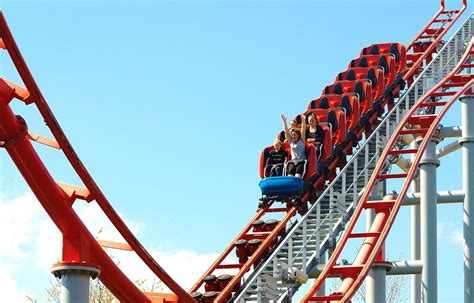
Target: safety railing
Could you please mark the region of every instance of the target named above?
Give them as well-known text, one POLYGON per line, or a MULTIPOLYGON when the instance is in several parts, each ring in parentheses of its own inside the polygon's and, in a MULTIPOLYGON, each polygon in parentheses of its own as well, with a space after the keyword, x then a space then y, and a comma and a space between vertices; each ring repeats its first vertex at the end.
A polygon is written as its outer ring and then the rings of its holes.
POLYGON ((426 65, 410 87, 405 90, 394 107, 383 119, 378 126, 366 140, 362 141, 354 154, 345 166, 298 223, 294 225, 287 235, 273 252, 259 268, 248 277, 244 286, 235 298, 235 302, 262 302, 270 299, 276 302, 294 293, 299 288, 299 282, 283 281, 286 275, 285 268, 295 268, 305 273, 311 272, 325 252, 334 247, 336 238, 343 229, 345 224, 350 218, 379 158, 380 154, 395 128, 412 106, 421 96, 452 71, 461 58, 464 50, 474 31, 474 14, 471 14, 439 51, 430 63, 426 65), (272 278, 274 283, 263 283, 268 277, 272 278))

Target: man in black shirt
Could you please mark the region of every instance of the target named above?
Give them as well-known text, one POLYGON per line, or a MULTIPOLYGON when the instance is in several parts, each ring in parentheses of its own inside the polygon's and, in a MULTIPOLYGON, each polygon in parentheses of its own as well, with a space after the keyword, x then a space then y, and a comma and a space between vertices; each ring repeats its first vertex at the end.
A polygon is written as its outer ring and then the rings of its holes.
POLYGON ((283 167, 288 155, 287 151, 281 148, 281 142, 276 139, 273 145, 274 149, 267 154, 267 159, 265 167, 265 174, 267 177, 282 176, 283 172, 283 167))

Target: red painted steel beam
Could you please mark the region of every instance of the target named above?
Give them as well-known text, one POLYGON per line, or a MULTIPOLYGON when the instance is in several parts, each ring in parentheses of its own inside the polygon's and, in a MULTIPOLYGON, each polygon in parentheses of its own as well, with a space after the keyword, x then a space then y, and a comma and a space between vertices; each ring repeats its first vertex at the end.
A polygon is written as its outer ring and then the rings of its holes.
MULTIPOLYGON (((455 12, 456 16, 449 21, 446 25, 439 33, 439 34, 426 50, 423 53, 412 65, 410 69, 407 71, 403 77, 404 80, 407 80, 413 77, 417 73, 418 69, 422 67, 423 61, 434 52, 444 36, 459 18, 466 9, 467 5, 467 0, 463 0, 461 9, 455 12)), ((420 38, 433 23, 434 25, 434 20, 438 18, 444 12, 445 6, 444 0, 441 0, 440 5, 440 9, 434 16, 425 26, 419 34, 410 42, 406 48, 407 52, 414 47, 415 42, 420 39, 420 38)))
MULTIPOLYGON (((382 246, 388 234, 397 214, 403 200, 404 200, 412 179, 413 179, 422 156, 425 149, 430 140, 434 135, 441 120, 452 105, 462 96, 467 92, 471 93, 474 86, 474 80, 472 80, 465 85, 454 95, 451 98, 448 102, 445 107, 443 107, 424 138, 422 143, 419 147, 419 151, 416 155, 404 184, 398 196, 394 207, 389 216, 385 225, 379 227, 381 234, 379 241, 371 252, 367 259, 367 264, 372 264, 375 259, 378 252, 376 250, 382 246)), ((360 274, 355 282, 348 291, 342 302, 346 302, 355 293, 372 266, 366 266, 360 274)), ((474 47, 472 40, 470 48, 474 47)))
MULTIPOLYGON (((219 265, 230 252, 234 249, 233 243, 227 247, 224 252, 219 258, 211 267, 192 288, 192 291, 197 291, 203 284, 203 280, 206 275, 212 274, 215 269, 219 268, 219 265)), ((435 46, 440 40, 440 39, 446 32, 452 24, 456 21, 460 14, 455 18, 449 18, 449 24, 446 30, 439 32, 439 37, 429 50, 433 50, 435 46)), ((413 73, 419 68, 428 54, 425 52, 420 54, 412 69, 413 73)), ((432 24, 434 20, 442 14, 444 10, 444 2, 442 2, 440 11, 430 20, 428 24, 424 29, 418 36, 423 35, 426 31, 430 24, 432 24)), ((339 160, 336 156, 336 158, 331 160, 328 166, 329 171, 332 171, 337 165, 339 160)), ((226 298, 231 293, 228 291, 224 291, 226 292, 221 293, 215 302, 220 302, 226 298)), ((313 182, 313 186, 318 186, 316 185, 324 182, 325 178, 322 174, 313 182)), ((236 239, 237 240, 243 237, 243 235, 247 233, 250 228, 248 224, 241 233, 236 239)), ((303 201, 308 201, 311 199, 309 193, 306 193, 302 198, 303 201)), ((384 175, 386 176, 400 177, 403 175, 384 175)), ((226 289, 233 289, 229 285, 226 289)), ((239 273, 244 272, 242 269, 239 273)), ((237 279, 232 280, 235 282, 237 279)), ((461 12, 464 11, 464 7, 461 12)))
MULTIPOLYGON (((32 190, 50 217, 65 237, 71 239, 81 237, 90 248, 90 260, 79 260, 93 262, 100 266, 102 274, 101 279, 104 283, 116 296, 119 300, 129 302, 149 302, 145 295, 123 274, 100 246, 74 211, 68 204, 69 197, 60 189, 42 162, 26 136, 21 136, 7 146, 6 150, 32 190)), ((19 132, 26 132, 19 129, 23 127, 8 105, 8 101, 2 98, 0 105, 0 138, 16 137, 19 132)), ((89 252, 82 252, 80 253, 86 254, 89 252)), ((80 251, 80 246, 76 248, 80 251)))
POLYGON ((428 27, 432 24, 433 24, 436 19, 442 14, 445 8, 445 2, 446 1, 442 0, 440 2, 440 8, 436 14, 427 22, 423 28, 407 46, 406 50, 408 51, 413 48, 414 44, 418 39, 419 41, 419 37, 423 35, 428 27))
POLYGON ((239 269, 232 279, 222 291, 218 295, 213 302, 227 302, 232 293, 241 282, 243 277, 253 266, 257 266, 256 262, 261 262, 263 256, 275 242, 277 238, 285 228, 291 218, 296 214, 297 210, 296 207, 288 208, 285 216, 271 232, 257 233, 250 233, 253 226, 252 223, 261 219, 266 214, 272 212, 272 202, 264 208, 259 210, 257 214, 252 218, 246 226, 210 267, 191 288, 190 292, 197 292, 204 284, 204 278, 209 275, 215 274, 215 271, 219 269, 235 268, 239 269), (258 238, 263 240, 256 251, 252 255, 245 264, 234 264, 230 266, 223 264, 224 260, 235 250, 235 242, 241 239, 248 239, 250 238, 258 238))
MULTIPOLYGON (((468 82, 451 97, 440 110, 440 111, 434 118, 432 114, 428 117, 431 123, 425 134, 407 174, 406 179, 392 207, 379 212, 376 216, 373 224, 370 229, 370 233, 380 233, 379 237, 368 237, 359 251, 354 262, 357 265, 364 265, 363 269, 356 276, 344 277, 343 282, 337 292, 344 294, 340 302, 347 302, 357 290, 370 269, 379 252, 394 221, 399 209, 417 169, 419 163, 425 149, 430 140, 433 136, 442 118, 452 105, 456 101, 466 92, 473 93, 474 78, 468 82)), ((474 39, 472 39, 464 55, 460 62, 450 74, 417 101, 397 127, 386 146, 380 158, 361 198, 358 205, 336 248, 326 266, 313 286, 303 299, 302 302, 310 302, 317 301, 317 297, 313 297, 335 267, 336 261, 341 255, 345 246, 357 223, 363 210, 370 204, 369 198, 372 191, 384 166, 404 127, 415 118, 423 118, 415 114, 424 102, 429 102, 431 95, 437 92, 446 83, 459 72, 463 70, 466 66, 466 62, 474 48, 474 39)))
MULTIPOLYGON (((359 265, 362 267, 357 273, 358 276, 366 263, 369 257, 370 253, 375 248, 377 241, 381 235, 381 231, 383 227, 387 221, 388 217, 388 212, 378 212, 375 217, 370 229, 369 228, 369 233, 375 234, 365 238, 363 244, 362 244, 352 265, 355 266, 359 265)), ((346 294, 355 281, 356 275, 351 276, 353 277, 345 278, 343 279, 338 291, 344 294, 346 294)))
POLYGON ((233 278, 230 282, 214 301, 216 303, 222 303, 227 302, 230 297, 231 293, 240 282, 246 272, 250 270, 251 266, 255 264, 255 261, 261 259, 264 253, 268 251, 276 238, 277 238, 286 226, 290 219, 297 213, 297 209, 294 206, 278 224, 273 230, 271 235, 268 236, 261 244, 257 250, 248 261, 233 278))
MULTIPOLYGON (((265 213, 265 209, 260 209, 257 213, 249 222, 244 228, 236 237, 225 249, 209 268, 198 280, 192 287, 189 292, 197 292, 204 283, 204 278, 207 276, 212 274, 223 262, 228 255, 232 252, 235 247, 234 243, 245 236, 252 228, 252 223, 258 220, 263 217, 265 213)), ((268 208, 272 205, 268 205, 267 208, 268 208)))
MULTIPOLYGON (((170 277, 145 249, 117 213, 101 191, 79 158, 53 114, 35 81, 25 62, 13 37, 2 13, 0 11, 0 34, 2 41, 2 45, 7 50, 25 85, 31 95, 24 101, 28 104, 34 102, 59 145, 72 166, 80 178, 103 211, 125 240, 142 260, 158 278, 180 298, 180 302, 196 302, 189 294, 170 277)), ((115 282, 115 278, 102 276, 101 280, 107 279, 108 283, 106 285, 109 289, 120 290, 120 287, 112 286, 115 282)), ((18 159, 21 163, 21 154, 18 159)), ((92 247, 101 247, 94 244, 92 247)))
MULTIPOLYGON (((430 47, 418 56, 417 55, 417 59, 409 69, 408 67, 402 78, 406 81, 415 75, 415 74, 422 65, 424 60, 434 51, 436 46, 441 42, 443 37, 452 26, 459 18, 465 10, 467 6, 467 0, 463 0, 463 5, 462 9, 450 12, 450 13, 457 14, 455 18, 450 18, 450 23, 443 30, 437 38, 431 43, 430 47)), ((446 13, 444 1, 441 1, 441 5, 440 9, 428 22, 420 33, 408 44, 407 48, 407 52, 412 48, 414 43, 422 34, 433 22, 437 18, 442 14, 446 13)), ((325 175, 319 175, 313 182, 313 187, 316 188, 325 182, 325 175)), ((314 198, 311 198, 310 193, 308 192, 302 196, 302 201, 314 201, 314 198)), ((328 165, 329 171, 332 171, 331 167, 337 166, 338 159, 333 159, 331 163, 328 165)), ((433 104, 427 103, 422 106, 428 107, 437 106, 443 106, 438 102, 433 104)), ((418 132, 415 130, 409 130, 406 132, 418 132)), ((408 57, 412 54, 407 54, 408 57)), ((397 87, 397 91, 400 89, 397 87)), ((371 118, 370 121, 374 121, 371 118)))

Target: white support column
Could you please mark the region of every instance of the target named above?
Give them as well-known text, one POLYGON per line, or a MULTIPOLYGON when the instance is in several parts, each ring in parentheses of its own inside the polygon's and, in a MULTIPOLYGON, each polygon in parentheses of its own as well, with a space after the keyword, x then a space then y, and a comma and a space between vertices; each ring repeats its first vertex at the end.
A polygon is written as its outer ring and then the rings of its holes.
MULTIPOLYGON (((420 205, 412 205, 411 208, 411 260, 420 260, 420 205)), ((411 276, 411 282, 410 303, 417 303, 421 301, 421 274, 416 274, 411 276)), ((419 193, 420 187, 420 182, 419 177, 414 179, 411 183, 411 187, 410 189, 412 193, 419 193)), ((414 141, 412 141, 411 146, 412 149, 418 149, 418 144, 414 141)), ((414 158, 414 155, 412 155, 412 162, 414 158)))
MULTIPOLYGON (((327 283, 323 282, 316 295, 319 296, 325 296, 326 294, 326 284, 327 283)), ((327 260, 327 253, 325 252, 322 257, 320 257, 319 265, 320 264, 326 264, 327 260)))
MULTIPOLYGON (((367 275, 366 282, 366 296, 365 298, 366 302, 371 303, 386 302, 386 274, 387 268, 384 266, 378 266, 374 265, 367 275)), ((385 192, 384 187, 384 182, 379 182, 374 188, 371 199, 375 199, 380 200, 384 197, 385 192)), ((366 209, 366 226, 368 232, 373 223, 375 216, 375 211, 372 209, 366 209)), ((382 246, 383 258, 385 258, 384 252, 385 248, 382 246)))
MULTIPOLYGON (((448 191, 439 191, 437 194, 437 203, 440 204, 444 204, 463 203, 465 195, 463 190, 450 190, 448 191)), ((408 193, 405 198, 402 205, 408 206, 419 205, 420 201, 420 196, 421 196, 419 192, 414 193, 412 192, 413 193, 408 193)))
POLYGON ((437 301, 437 209, 437 183, 436 172, 439 161, 436 157, 436 145, 438 142, 433 138, 428 144, 420 162, 420 245, 420 254, 423 268, 421 278, 421 298, 420 302, 427 303, 436 303, 437 301))
POLYGON ((60 303, 89 303, 89 290, 90 278, 95 279, 100 273, 99 269, 88 264, 74 263, 55 263, 51 271, 53 275, 61 280, 61 294, 60 303))
POLYGON ((437 151, 437 157, 438 159, 447 155, 461 148, 459 141, 455 141, 441 148, 437 151))
POLYGON ((453 126, 449 127, 442 126, 439 130, 439 134, 440 138, 454 138, 461 137, 462 133, 461 127, 457 126, 453 126))
POLYGON ((462 137, 459 141, 462 146, 463 187, 465 195, 464 204, 464 225, 463 229, 464 243, 464 302, 474 302, 474 270, 472 264, 474 257, 474 224, 471 219, 471 216, 474 215, 474 133, 474 96, 470 95, 460 99, 462 112, 462 137))
POLYGON ((420 275, 422 271, 422 264, 420 260, 409 260, 407 261, 401 261, 393 262, 392 261, 390 271, 386 274, 389 275, 420 275))
POLYGON ((379 266, 378 264, 374 264, 372 268, 369 272, 366 279, 366 295, 365 302, 370 303, 386 302, 386 280, 387 266, 379 266))
MULTIPOLYGON (((387 271, 387 276, 392 275, 406 275, 421 274, 422 269, 422 265, 420 260, 409 260, 405 261, 388 262, 380 263, 374 263, 378 266, 384 267, 387 271)), ((307 276, 311 279, 317 279, 327 264, 319 264, 307 276)), ((329 277, 339 277, 339 275, 331 274, 330 273, 329 277)))

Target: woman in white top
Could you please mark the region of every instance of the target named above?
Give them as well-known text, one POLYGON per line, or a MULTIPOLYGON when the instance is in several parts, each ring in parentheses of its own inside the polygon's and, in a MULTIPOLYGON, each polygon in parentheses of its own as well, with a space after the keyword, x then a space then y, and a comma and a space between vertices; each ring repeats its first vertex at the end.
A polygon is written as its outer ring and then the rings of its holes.
POLYGON ((287 175, 302 178, 303 176, 306 157, 305 145, 306 123, 306 119, 305 115, 301 115, 302 125, 301 131, 294 128, 289 131, 287 124, 287 117, 282 114, 281 116, 285 133, 285 142, 290 143, 291 153, 291 159, 287 165, 287 175))

